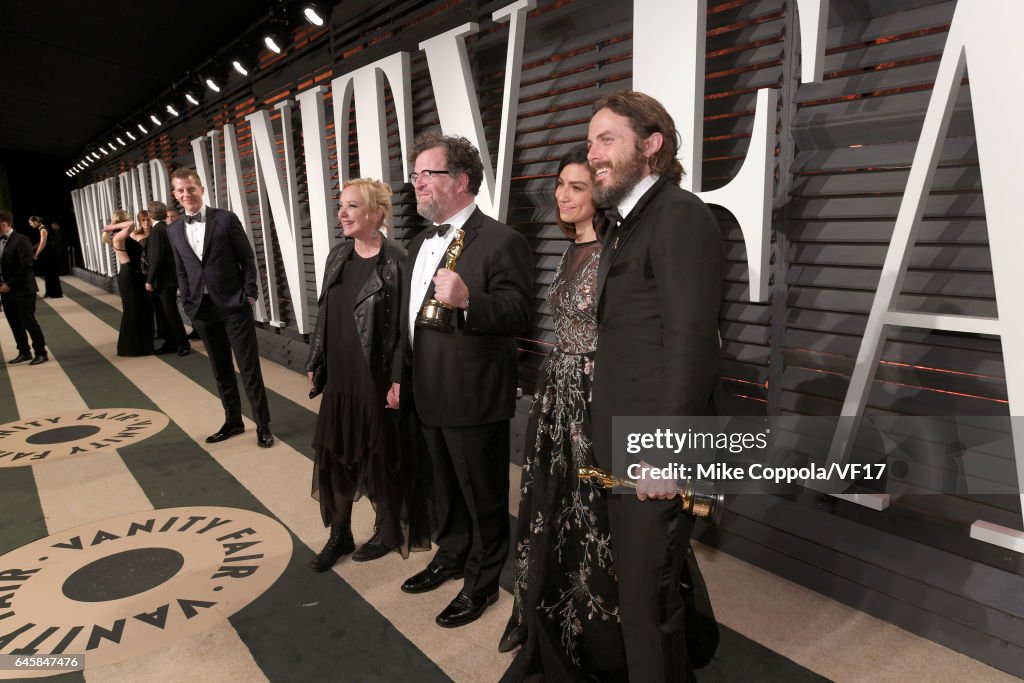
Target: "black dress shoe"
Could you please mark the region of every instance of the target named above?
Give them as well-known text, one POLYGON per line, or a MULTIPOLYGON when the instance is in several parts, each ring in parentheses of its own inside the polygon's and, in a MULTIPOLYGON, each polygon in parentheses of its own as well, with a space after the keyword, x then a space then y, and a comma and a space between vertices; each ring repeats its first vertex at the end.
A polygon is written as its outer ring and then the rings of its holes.
POLYGON ((206 438, 206 443, 218 443, 238 434, 242 434, 245 430, 244 425, 240 424, 233 424, 226 422, 218 431, 206 438))
POLYGON ((376 534, 372 538, 361 546, 352 556, 352 560, 356 562, 364 562, 374 560, 383 557, 393 550, 383 543, 376 534))
POLYGON ((29 364, 35 366, 33 365, 38 365, 43 363, 48 360, 48 355, 44 353, 35 356, 30 362, 29 364))
POLYGON ((406 593, 415 594, 427 592, 435 589, 449 579, 463 578, 463 569, 446 568, 431 562, 425 569, 406 580, 401 586, 401 590, 406 593))
POLYGON ((12 359, 8 360, 8 364, 15 364, 32 360, 31 354, 19 353, 19 355, 12 359))
POLYGON ((436 618, 436 623, 440 626, 447 628, 459 627, 470 623, 478 619, 487 607, 497 601, 498 593, 482 598, 473 598, 461 590, 452 601, 436 618))
POLYGON ((164 355, 176 352, 176 347, 167 345, 165 344, 154 351, 154 355, 164 355))
POLYGON ((256 435, 257 433, 257 445, 262 448, 270 448, 274 443, 274 437, 268 424, 257 425, 256 435))
POLYGON ((329 569, 344 555, 352 553, 355 547, 350 524, 332 526, 331 534, 326 544, 320 553, 310 562, 309 567, 316 572, 323 572, 329 569))
POLYGON ((186 343, 182 345, 177 348, 177 354, 180 358, 188 355, 191 353, 191 349, 190 345, 186 341, 186 343))

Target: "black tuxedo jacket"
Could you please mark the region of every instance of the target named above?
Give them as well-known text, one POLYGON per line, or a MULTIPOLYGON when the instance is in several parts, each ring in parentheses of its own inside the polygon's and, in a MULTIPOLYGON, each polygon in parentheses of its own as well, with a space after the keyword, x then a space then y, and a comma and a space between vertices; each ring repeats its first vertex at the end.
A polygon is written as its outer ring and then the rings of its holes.
POLYGON ((719 357, 718 320, 722 297, 723 241, 713 213, 699 198, 662 178, 645 194, 619 227, 611 229, 606 237, 598 274, 598 338, 593 389, 592 412, 596 428, 608 438, 595 438, 595 454, 600 465, 611 467, 611 417, 618 415, 706 416, 717 377, 719 357))
MULTIPOLYGON (((510 419, 514 413, 517 381, 517 348, 515 337, 529 331, 533 311, 533 255, 526 238, 512 229, 486 216, 477 208, 464 225, 464 247, 455 269, 470 290, 470 303, 467 311, 456 309, 455 332, 447 333, 421 328, 415 330, 415 349, 410 349, 408 307, 402 313, 403 363, 401 405, 407 409, 409 397, 423 423, 433 427, 460 427, 485 424, 510 419)), ((429 232, 423 231, 412 239, 409 245, 409 264, 403 276, 405 293, 411 292, 411 278, 418 253, 429 232)), ((435 295, 432 282, 424 299, 407 303, 418 312, 425 301, 435 295)))
POLYGON ((13 230, 9 234, 0 262, 0 277, 11 289, 11 294, 19 295, 34 294, 38 289, 33 269, 34 247, 28 237, 13 230))
POLYGON ((178 287, 174 253, 168 234, 167 224, 163 221, 155 221, 152 226, 146 246, 149 265, 149 271, 147 275, 147 282, 156 290, 173 287, 178 287))
POLYGON ((191 319, 196 316, 205 290, 217 309, 235 308, 247 304, 247 298, 257 299, 258 293, 254 253, 239 220, 232 212, 205 206, 206 218, 203 256, 201 262, 187 241, 184 215, 168 227, 168 235, 174 250, 178 285, 185 311, 191 319))

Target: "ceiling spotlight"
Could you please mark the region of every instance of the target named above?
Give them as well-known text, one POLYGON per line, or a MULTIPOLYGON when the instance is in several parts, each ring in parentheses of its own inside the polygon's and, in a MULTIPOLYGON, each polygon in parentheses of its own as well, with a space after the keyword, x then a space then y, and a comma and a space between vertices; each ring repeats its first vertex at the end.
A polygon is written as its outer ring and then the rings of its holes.
POLYGON ((166 107, 166 111, 172 116, 176 116, 175 117, 179 115, 179 113, 176 108, 172 105, 167 103, 166 107))
POLYGON ((136 138, 132 132, 126 130, 125 133, 132 141, 136 141, 136 138))
POLYGON ((116 140, 122 147, 126 145, 126 144, 123 139, 119 136, 115 138, 117 139, 116 140))
POLYGON ((94 160, 100 160, 101 158, 96 152, 92 152, 91 155, 94 160))
POLYGON ((303 15, 310 24, 317 26, 322 26, 324 23, 324 19, 318 6, 314 3, 309 3, 303 7, 303 15))
POLYGON ((289 45, 291 34, 289 27, 289 21, 283 15, 279 15, 267 24, 263 37, 263 42, 266 47, 273 52, 279 54, 289 45))
POLYGON ((268 49, 275 53, 281 54, 282 48, 279 44, 279 40, 277 36, 268 35, 264 37, 264 42, 268 49))
POLYGON ((245 77, 249 75, 249 71, 240 59, 236 59, 232 61, 232 65, 236 72, 245 77))
POLYGON ((221 88, 213 76, 208 76, 204 81, 208 88, 217 93, 221 92, 221 88))
POLYGON ((160 120, 154 115, 156 114, 150 114, 150 120, 152 120, 155 125, 158 126, 162 125, 160 120))
POLYGON ((109 154, 105 147, 100 147, 100 152, 105 156, 109 156, 109 154))
POLYGON ((112 152, 116 151, 117 148, 116 147, 113 143, 108 143, 108 146, 112 152))
POLYGON ((196 97, 192 92, 187 92, 185 95, 186 100, 190 102, 192 105, 197 106, 199 105, 199 101, 196 97))
POLYGON ((148 134, 148 130, 141 124, 143 123, 139 123, 138 125, 137 123, 137 128, 144 134, 148 134))

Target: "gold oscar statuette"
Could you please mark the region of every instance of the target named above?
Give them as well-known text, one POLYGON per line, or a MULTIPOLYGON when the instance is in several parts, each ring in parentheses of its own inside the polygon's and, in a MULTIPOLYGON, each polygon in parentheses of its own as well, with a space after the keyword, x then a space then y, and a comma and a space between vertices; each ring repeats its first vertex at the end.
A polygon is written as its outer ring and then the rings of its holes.
MULTIPOLYGON (((682 482, 682 488, 677 488, 677 492, 682 501, 681 505, 684 513, 704 519, 712 526, 716 526, 720 523, 724 509, 724 495, 718 492, 713 482, 697 482, 700 488, 708 490, 698 491, 693 479, 687 479, 682 482)), ((593 481, 605 488, 620 486, 636 489, 636 482, 630 479, 626 479, 615 476, 604 470, 594 467, 580 467, 577 472, 578 477, 583 480, 593 481)))
MULTIPOLYGON (((427 328, 442 332, 454 332, 453 320, 455 307, 449 304, 441 302, 431 297, 422 307, 415 323, 418 328, 427 328)), ((458 260, 463 250, 464 231, 460 228, 456 232, 454 239, 447 249, 444 268, 455 272, 458 260)))

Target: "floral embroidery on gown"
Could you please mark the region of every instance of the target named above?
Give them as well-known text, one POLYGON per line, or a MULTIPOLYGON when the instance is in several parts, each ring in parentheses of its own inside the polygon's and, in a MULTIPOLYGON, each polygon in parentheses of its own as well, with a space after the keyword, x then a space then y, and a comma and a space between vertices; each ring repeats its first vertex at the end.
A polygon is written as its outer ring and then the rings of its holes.
POLYGON ((589 407, 597 339, 596 298, 597 273, 601 246, 597 241, 567 247, 549 290, 548 299, 555 324, 556 345, 543 365, 543 380, 531 404, 515 548, 514 608, 506 633, 517 631, 523 644, 502 681, 545 680, 626 680, 626 672, 617 601, 617 581, 613 565, 605 490, 576 476, 577 467, 594 465, 589 420, 589 407))

